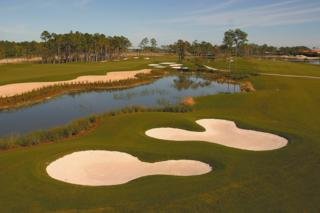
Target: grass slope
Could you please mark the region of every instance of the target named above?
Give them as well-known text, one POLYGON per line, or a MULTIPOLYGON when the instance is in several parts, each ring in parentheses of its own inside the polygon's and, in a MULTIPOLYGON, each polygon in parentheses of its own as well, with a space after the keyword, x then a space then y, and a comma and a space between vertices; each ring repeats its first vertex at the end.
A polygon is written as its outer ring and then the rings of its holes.
MULTIPOLYGON (((145 211, 166 212, 170 211, 199 212, 318 212, 320 208, 320 128, 320 97, 318 93, 320 86, 320 80, 257 76, 251 79, 257 89, 256 93, 224 94, 199 98, 193 112, 184 114, 160 113, 139 113, 105 118, 101 126, 95 131, 86 136, 55 144, 42 145, 30 148, 13 150, 0 153, 0 212, 28 211, 32 212, 55 211, 67 212, 86 211, 116 212, 145 211), (193 159, 208 163, 214 167, 214 171, 206 175, 194 177, 153 176, 141 178, 124 185, 111 187, 86 187, 72 185, 50 179, 44 170, 48 163, 66 154, 79 150, 89 150, 91 149, 101 149, 127 152, 138 157, 142 160, 151 162, 170 159, 193 159), (200 118, 224 118, 234 120, 243 128, 251 128, 276 133, 289 138, 290 142, 288 146, 279 150, 267 152, 254 152, 238 150, 203 142, 177 142, 161 141, 146 137, 144 131, 154 127, 169 126, 197 130, 202 129, 193 122, 200 118)), ((265 63, 253 62, 257 64, 252 70, 262 70, 265 63)), ((308 73, 309 65, 305 65, 305 74, 320 72, 319 67, 308 73)), ((243 62, 250 68, 251 60, 243 62)))

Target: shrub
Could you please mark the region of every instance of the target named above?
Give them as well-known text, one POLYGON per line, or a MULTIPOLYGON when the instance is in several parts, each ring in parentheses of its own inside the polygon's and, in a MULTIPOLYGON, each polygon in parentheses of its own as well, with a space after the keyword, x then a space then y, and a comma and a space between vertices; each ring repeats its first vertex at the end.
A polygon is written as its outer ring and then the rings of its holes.
POLYGON ((34 132, 29 134, 20 136, 18 135, 14 135, 4 138, 0 139, 0 149, 3 150, 12 148, 20 146, 22 147, 33 146, 42 143, 50 142, 54 142, 69 138, 94 127, 98 120, 97 116, 92 116, 88 118, 75 121, 70 124, 66 126, 50 129, 52 130, 34 132))
POLYGON ((22 147, 33 146, 42 143, 55 142, 72 137, 78 135, 83 132, 87 131, 93 128, 100 119, 105 116, 114 116, 124 114, 142 112, 168 112, 183 113, 192 111, 192 108, 189 106, 180 105, 176 106, 167 106, 163 108, 146 108, 139 106, 134 106, 125 108, 121 110, 117 111, 110 112, 106 114, 98 116, 91 116, 91 117, 79 120, 73 122, 68 125, 48 130, 35 132, 24 135, 14 135, 4 138, 0 138, 0 150, 4 150, 13 148, 18 147, 22 147))

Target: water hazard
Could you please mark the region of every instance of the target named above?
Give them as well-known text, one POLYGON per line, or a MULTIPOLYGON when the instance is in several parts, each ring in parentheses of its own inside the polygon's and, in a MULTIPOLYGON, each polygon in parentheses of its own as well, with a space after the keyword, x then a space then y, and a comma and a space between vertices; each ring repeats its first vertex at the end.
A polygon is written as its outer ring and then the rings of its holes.
POLYGON ((174 105, 180 103, 183 98, 190 96, 195 97, 215 94, 220 93, 231 93, 240 92, 240 86, 236 85, 224 83, 220 83, 207 80, 199 76, 191 75, 176 75, 164 77, 150 84, 122 90, 104 91, 94 91, 63 95, 43 103, 15 110, 4 111, 0 111, 0 136, 6 136, 12 134, 21 134, 39 130, 46 129, 66 124, 76 119, 87 117, 91 115, 105 112, 118 110, 127 107, 132 106, 161 107, 169 105, 174 105))

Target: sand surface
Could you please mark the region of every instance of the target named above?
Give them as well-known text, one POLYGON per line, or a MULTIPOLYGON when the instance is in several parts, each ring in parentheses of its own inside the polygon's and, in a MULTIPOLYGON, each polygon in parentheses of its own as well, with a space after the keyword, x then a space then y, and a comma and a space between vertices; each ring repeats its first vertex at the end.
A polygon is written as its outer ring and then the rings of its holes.
POLYGON ((143 162, 137 158, 127 153, 108 151, 82 151, 80 152, 76 152, 65 156, 49 164, 46 169, 49 176, 57 180, 73 184, 91 186, 104 186, 124 184, 130 181, 144 176, 157 175, 190 176, 201 175, 209 172, 213 169, 209 165, 199 161, 187 160, 171 160, 153 163, 143 162))
POLYGON ((208 66, 204 65, 203 66, 209 70, 216 71, 220 71, 218 69, 208 66))
POLYGON ((201 141, 219 144, 224 146, 246 150, 256 151, 260 151, 273 150, 281 148, 287 145, 288 141, 284 138, 273 134, 262 132, 250 130, 246 130, 238 128, 234 122, 225 120, 213 119, 205 119, 196 121, 197 123, 205 128, 205 132, 198 132, 190 131, 174 128, 159 128, 148 130, 145 134, 150 137, 158 139, 174 141, 201 141))
POLYGON ((46 82, 41 82, 19 83, 11 84, 0 86, 0 97, 9 97, 25 93, 31 92, 31 91, 40 89, 44 87, 52 86, 61 84, 82 83, 106 82, 116 81, 130 79, 135 78, 137 74, 147 74, 151 72, 151 69, 143 69, 145 70, 133 71, 125 71, 109 72, 105 75, 97 75, 85 76, 81 76, 75 79, 66 81, 46 82))
POLYGON ((14 64, 28 62, 35 62, 40 61, 43 59, 40 57, 35 57, 31 58, 12 58, 0 59, 0 64, 14 64))

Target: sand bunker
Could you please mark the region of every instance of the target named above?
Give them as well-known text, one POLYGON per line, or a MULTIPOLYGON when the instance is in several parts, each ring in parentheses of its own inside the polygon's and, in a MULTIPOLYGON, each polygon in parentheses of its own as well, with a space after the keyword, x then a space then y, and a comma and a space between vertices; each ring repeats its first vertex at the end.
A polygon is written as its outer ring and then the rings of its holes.
POLYGON ((155 175, 191 176, 206 174, 213 169, 208 165, 199 161, 187 160, 171 160, 153 163, 142 162, 137 158, 127 153, 108 151, 82 151, 80 152, 76 152, 65 156, 51 163, 47 168, 47 173, 53 178, 65 182, 73 184, 91 186, 106 186, 123 184, 135 179, 146 176, 155 175))
POLYGON ((168 66, 172 67, 180 67, 184 65, 182 64, 172 64, 168 66))
POLYGON ((179 70, 183 69, 181 70, 186 70, 190 69, 187 67, 183 67, 183 64, 178 64, 174 62, 162 62, 164 63, 156 64, 149 64, 148 66, 158 69, 170 68, 172 69, 179 70))
POLYGON ((284 138, 273 134, 262 132, 250 130, 246 130, 238 128, 234 122, 225 120, 213 119, 204 119, 196 121, 197 123, 205 128, 205 132, 196 132, 173 128, 159 128, 148 130, 145 134, 150 137, 158 139, 176 141, 202 141, 219 144, 224 146, 246 150, 256 151, 260 151, 273 150, 281 148, 287 145, 288 141, 284 138))
POLYGON ((213 71, 220 71, 217 69, 209 66, 203 65, 206 69, 213 71))
POLYGON ((148 66, 152 67, 156 69, 163 69, 168 67, 166 66, 165 66, 158 64, 149 64, 148 66))
POLYGON ((137 74, 147 74, 151 72, 151 69, 143 69, 145 70, 133 71, 125 71, 109 72, 105 75, 101 75, 83 76, 77 78, 73 80, 64 81, 48 82, 41 82, 21 83, 11 84, 0 86, 0 97, 9 97, 25 93, 31 92, 31 91, 40 89, 44 87, 52 86, 61 84, 70 83, 86 83, 103 82, 107 82, 123 80, 135 78, 137 74))
POLYGON ((165 65, 169 65, 176 64, 176 62, 163 62, 159 64, 165 65))
POLYGON ((174 69, 181 69, 181 67, 179 66, 174 66, 170 68, 174 69))

